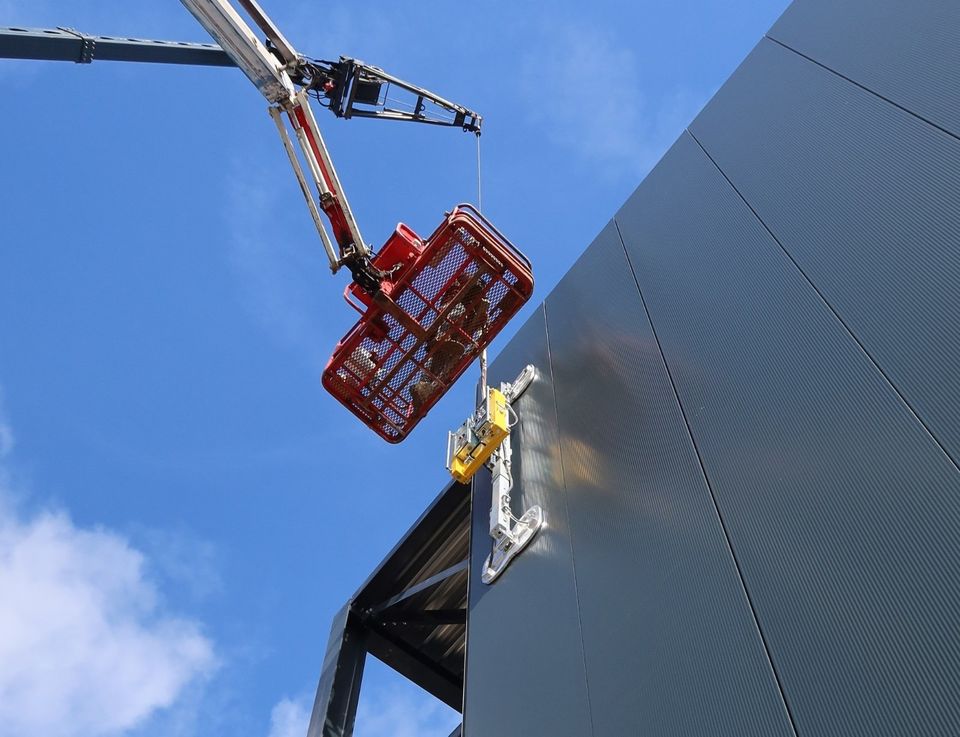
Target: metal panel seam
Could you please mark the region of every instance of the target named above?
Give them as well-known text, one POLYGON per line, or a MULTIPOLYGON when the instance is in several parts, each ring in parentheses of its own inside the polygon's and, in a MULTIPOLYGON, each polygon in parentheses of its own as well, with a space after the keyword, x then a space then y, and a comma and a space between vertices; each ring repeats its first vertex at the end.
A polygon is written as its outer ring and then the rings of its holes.
POLYGON ((659 356, 664 367, 669 381, 706 486, 745 598, 749 608, 788 719, 792 733, 796 736, 797 732, 793 714, 786 696, 779 672, 774 664, 768 643, 759 619, 751 596, 744 579, 740 563, 733 546, 732 541, 704 465, 701 454, 681 400, 671 371, 662 348, 659 336, 642 292, 637 274, 615 217, 613 221, 630 270, 637 287, 641 302, 655 340, 659 356))
POLYGON ((912 405, 853 331, 837 310, 833 306, 779 239, 709 153, 689 128, 688 133, 745 205, 790 261, 855 343, 864 355, 877 370, 902 403, 957 471, 960 472, 960 463, 954 458, 912 405))
MULTIPOLYGON (((571 557, 571 568, 577 607, 577 616, 580 639, 580 648, 583 667, 585 692, 591 735, 595 735, 595 730, 585 649, 580 601, 580 594, 573 537, 573 528, 571 523, 569 541, 571 557)), ((567 519, 570 520, 570 511, 567 497, 566 476, 563 459, 562 436, 559 425, 559 410, 557 397, 556 382, 554 375, 552 352, 550 344, 549 325, 546 299, 542 304, 548 364, 553 392, 555 419, 557 430, 557 440, 560 457, 560 466, 563 502, 566 510, 567 519)))
POLYGON ((777 39, 768 34, 763 37, 776 44, 810 62, 830 73, 863 90, 891 105, 959 141, 960 135, 940 125, 873 90, 861 83, 839 72, 777 39))

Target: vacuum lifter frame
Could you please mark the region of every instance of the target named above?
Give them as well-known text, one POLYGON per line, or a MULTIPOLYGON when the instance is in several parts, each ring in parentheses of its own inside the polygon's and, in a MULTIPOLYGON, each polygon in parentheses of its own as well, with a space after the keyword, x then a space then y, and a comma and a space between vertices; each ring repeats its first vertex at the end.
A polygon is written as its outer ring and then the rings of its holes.
POLYGON ((518 518, 513 515, 510 493, 513 488, 511 430, 519 421, 511 406, 537 377, 534 365, 527 365, 513 383, 501 383, 499 390, 485 385, 485 378, 478 389, 481 400, 477 410, 455 431, 448 434, 447 467, 456 481, 466 484, 482 466, 486 465, 492 473, 492 496, 489 525, 489 532, 493 542, 492 550, 484 562, 481 577, 482 582, 490 585, 531 541, 546 520, 540 505, 533 505, 518 518), (515 417, 512 423, 508 420, 511 414, 515 417))

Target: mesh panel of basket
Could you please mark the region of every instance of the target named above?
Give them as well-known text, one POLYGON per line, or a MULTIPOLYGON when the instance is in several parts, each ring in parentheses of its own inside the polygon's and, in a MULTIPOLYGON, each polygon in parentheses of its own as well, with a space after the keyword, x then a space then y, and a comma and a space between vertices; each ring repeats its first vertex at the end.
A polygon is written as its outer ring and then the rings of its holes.
POLYGON ((498 244, 482 230, 456 224, 437 234, 437 241, 429 243, 424 255, 429 260, 419 273, 392 298, 401 310, 421 327, 419 336, 388 312, 373 307, 341 345, 324 379, 333 393, 359 417, 389 441, 401 439, 410 431, 530 296, 517 290, 518 277, 495 252, 498 244))

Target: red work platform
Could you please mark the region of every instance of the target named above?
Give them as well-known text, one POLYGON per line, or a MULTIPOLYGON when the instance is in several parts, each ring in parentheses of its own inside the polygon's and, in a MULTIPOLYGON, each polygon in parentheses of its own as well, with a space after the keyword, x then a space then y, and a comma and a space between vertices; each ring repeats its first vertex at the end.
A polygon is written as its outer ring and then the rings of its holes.
POLYGON ((389 442, 401 442, 532 295, 533 279, 530 262, 471 205, 458 205, 426 241, 421 241, 412 230, 401 224, 372 262, 378 269, 392 273, 373 297, 350 285, 345 293, 349 301, 363 316, 337 346, 323 374, 323 386, 362 421, 389 442))

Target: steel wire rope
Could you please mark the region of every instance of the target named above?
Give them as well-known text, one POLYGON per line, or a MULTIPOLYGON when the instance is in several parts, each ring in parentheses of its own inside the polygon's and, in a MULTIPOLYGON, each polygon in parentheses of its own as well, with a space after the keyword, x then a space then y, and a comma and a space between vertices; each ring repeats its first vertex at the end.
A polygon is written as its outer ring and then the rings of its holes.
MULTIPOLYGON (((485 398, 487 383, 487 368, 488 362, 487 349, 485 348, 481 351, 480 358, 480 375, 477 392, 478 404, 482 403, 485 398)), ((482 183, 480 131, 475 134, 476 142, 476 158, 477 180, 477 211, 482 214, 482 183)))

